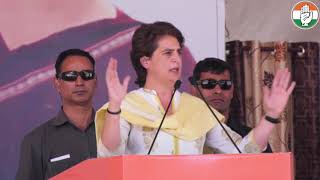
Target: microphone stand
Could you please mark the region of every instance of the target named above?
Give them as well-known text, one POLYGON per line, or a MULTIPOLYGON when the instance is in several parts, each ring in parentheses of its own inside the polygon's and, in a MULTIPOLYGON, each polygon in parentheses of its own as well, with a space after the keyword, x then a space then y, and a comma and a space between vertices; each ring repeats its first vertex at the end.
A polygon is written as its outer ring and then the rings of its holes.
POLYGON ((166 109, 165 113, 158 128, 155 136, 149 149, 148 154, 149 156, 150 154, 156 139, 161 128, 165 118, 167 114, 173 99, 174 95, 176 91, 181 85, 181 81, 179 80, 177 80, 174 85, 174 91, 172 95, 168 105, 166 109))
POLYGON ((194 77, 190 77, 189 80, 192 85, 195 86, 200 95, 202 100, 204 101, 208 108, 211 112, 219 124, 227 135, 228 137, 231 141, 234 146, 241 155, 242 152, 241 151, 234 141, 229 134, 225 128, 219 120, 218 118, 206 100, 198 86, 196 81, 194 77))

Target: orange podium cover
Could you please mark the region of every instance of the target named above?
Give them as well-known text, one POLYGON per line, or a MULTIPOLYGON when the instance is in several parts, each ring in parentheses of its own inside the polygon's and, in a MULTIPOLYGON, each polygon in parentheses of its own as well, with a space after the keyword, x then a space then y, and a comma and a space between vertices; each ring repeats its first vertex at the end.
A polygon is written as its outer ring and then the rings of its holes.
POLYGON ((236 180, 293 180, 293 174, 292 157, 291 153, 272 153, 268 154, 236 154, 192 155, 180 155, 176 156, 162 155, 152 155, 148 156, 142 155, 131 155, 92 159, 84 161, 73 167, 50 179, 51 180, 236 180))

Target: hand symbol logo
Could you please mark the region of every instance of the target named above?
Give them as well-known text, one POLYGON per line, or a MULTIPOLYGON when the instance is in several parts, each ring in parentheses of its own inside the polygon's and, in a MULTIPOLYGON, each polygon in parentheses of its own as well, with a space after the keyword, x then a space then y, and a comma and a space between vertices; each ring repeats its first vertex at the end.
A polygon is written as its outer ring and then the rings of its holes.
POLYGON ((301 29, 310 29, 316 26, 319 20, 319 9, 313 2, 309 1, 301 1, 296 4, 293 7, 291 11, 291 18, 294 25, 301 29))
POLYGON ((301 8, 300 19, 302 23, 302 26, 308 26, 308 25, 311 21, 313 16, 312 15, 312 10, 311 12, 308 5, 305 5, 301 8))

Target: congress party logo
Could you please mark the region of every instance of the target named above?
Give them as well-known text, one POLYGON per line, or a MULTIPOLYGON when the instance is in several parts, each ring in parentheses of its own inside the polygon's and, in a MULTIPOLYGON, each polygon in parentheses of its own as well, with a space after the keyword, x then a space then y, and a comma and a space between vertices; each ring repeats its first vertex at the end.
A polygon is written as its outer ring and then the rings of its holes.
POLYGON ((293 7, 291 13, 291 17, 293 22, 298 28, 303 29, 310 29, 316 26, 319 20, 319 10, 317 6, 312 2, 308 1, 300 1, 293 7))

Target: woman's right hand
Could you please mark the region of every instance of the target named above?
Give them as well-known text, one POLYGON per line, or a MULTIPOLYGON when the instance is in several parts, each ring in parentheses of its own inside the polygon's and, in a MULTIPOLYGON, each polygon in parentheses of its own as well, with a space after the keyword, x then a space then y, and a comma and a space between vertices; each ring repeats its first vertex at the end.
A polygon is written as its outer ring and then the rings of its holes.
POLYGON ((111 111, 118 111, 120 108, 121 103, 125 96, 126 96, 129 82, 130 80, 130 76, 126 76, 124 79, 122 85, 121 83, 118 76, 117 67, 117 60, 113 58, 110 58, 107 68, 106 73, 106 82, 109 100, 109 104, 108 109, 111 111))

